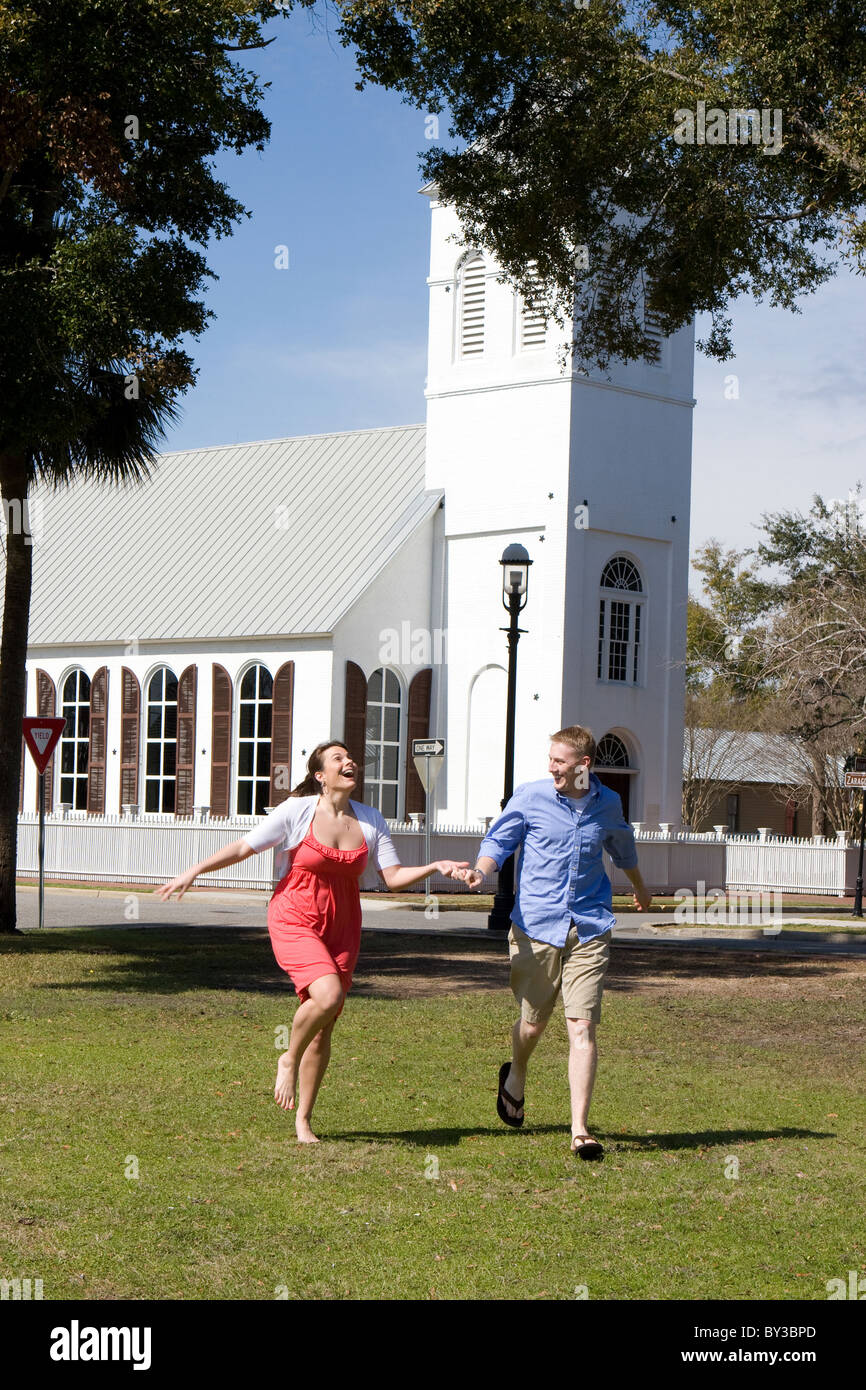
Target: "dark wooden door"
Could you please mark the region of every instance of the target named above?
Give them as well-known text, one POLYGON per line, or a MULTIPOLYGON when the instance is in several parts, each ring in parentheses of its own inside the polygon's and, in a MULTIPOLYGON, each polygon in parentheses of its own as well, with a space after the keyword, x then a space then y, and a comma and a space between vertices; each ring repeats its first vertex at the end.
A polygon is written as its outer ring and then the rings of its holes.
POLYGON ((630 775, 609 771, 595 770, 596 774, 601 783, 614 791, 620 796, 625 820, 629 821, 629 811, 630 775))

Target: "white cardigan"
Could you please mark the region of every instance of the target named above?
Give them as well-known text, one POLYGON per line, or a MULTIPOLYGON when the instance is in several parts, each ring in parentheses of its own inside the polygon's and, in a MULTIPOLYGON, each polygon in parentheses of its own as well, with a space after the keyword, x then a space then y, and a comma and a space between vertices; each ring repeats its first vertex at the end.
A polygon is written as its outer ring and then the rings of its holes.
MULTIPOLYGON (((306 797, 288 797, 241 839, 257 852, 274 847, 274 888, 290 870, 294 851, 304 839, 313 819, 320 798, 317 793, 306 797)), ((361 888, 374 888, 378 886, 378 878, 374 866, 380 869, 401 863, 388 831, 385 820, 378 809, 350 800, 349 804, 359 822, 368 847, 368 860, 360 882, 361 888)))

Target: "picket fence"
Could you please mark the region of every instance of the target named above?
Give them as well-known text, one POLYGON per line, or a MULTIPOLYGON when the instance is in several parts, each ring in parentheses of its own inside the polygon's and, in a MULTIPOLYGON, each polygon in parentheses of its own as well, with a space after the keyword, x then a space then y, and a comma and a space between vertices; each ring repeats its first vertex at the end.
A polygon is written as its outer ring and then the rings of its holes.
MULTIPOLYGON (((721 832, 672 832, 669 827, 647 830, 641 822, 634 826, 644 881, 656 892, 726 888, 745 891, 774 890, 838 896, 853 892, 857 868, 857 845, 849 845, 841 833, 834 839, 801 839, 773 836, 765 832, 754 835, 728 835, 721 832)), ((161 884, 246 833, 258 820, 254 817, 211 818, 205 810, 191 818, 134 814, 95 816, 78 813, 54 813, 46 817, 45 859, 47 880, 144 884, 161 884)), ((272 852, 268 851, 196 880, 200 886, 269 890, 273 882, 272 852)), ((483 824, 440 825, 431 830, 432 858, 474 861, 485 829, 483 824)), ((27 812, 19 814, 18 873, 26 878, 37 875, 38 814, 27 812)), ((387 822, 402 864, 424 863, 424 834, 418 823, 387 822)), ((435 874, 413 891, 442 894, 461 890, 461 884, 435 874)), ((604 856, 614 891, 630 891, 629 879, 604 856)))

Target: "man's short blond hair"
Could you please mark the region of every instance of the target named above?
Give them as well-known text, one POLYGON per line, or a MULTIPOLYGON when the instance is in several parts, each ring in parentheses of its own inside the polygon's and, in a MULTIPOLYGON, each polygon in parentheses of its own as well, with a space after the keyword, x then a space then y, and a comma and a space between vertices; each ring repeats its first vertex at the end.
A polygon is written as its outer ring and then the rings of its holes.
POLYGON ((550 736, 551 743, 563 743, 573 748, 579 758, 589 755, 590 759, 590 767, 594 766, 597 745, 592 733, 588 728, 578 725, 573 725, 560 730, 550 736))

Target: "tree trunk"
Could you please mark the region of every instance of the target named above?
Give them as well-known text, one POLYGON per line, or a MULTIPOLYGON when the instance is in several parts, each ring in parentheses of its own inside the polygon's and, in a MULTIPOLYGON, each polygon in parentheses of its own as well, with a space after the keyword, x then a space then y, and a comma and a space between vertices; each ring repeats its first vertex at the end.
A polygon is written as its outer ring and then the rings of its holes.
POLYGON ((811 807, 811 815, 812 823, 811 832, 812 836, 821 836, 824 834, 825 812, 825 799, 823 794, 817 789, 813 789, 811 807))
POLYGON ((26 691, 26 666, 32 575, 32 547, 27 509, 28 471, 25 457, 0 452, 0 486, 7 525, 5 538, 6 558, 4 605, 0 651, 0 933, 16 934, 16 867, 19 782, 22 751, 22 719, 25 713, 26 691))

